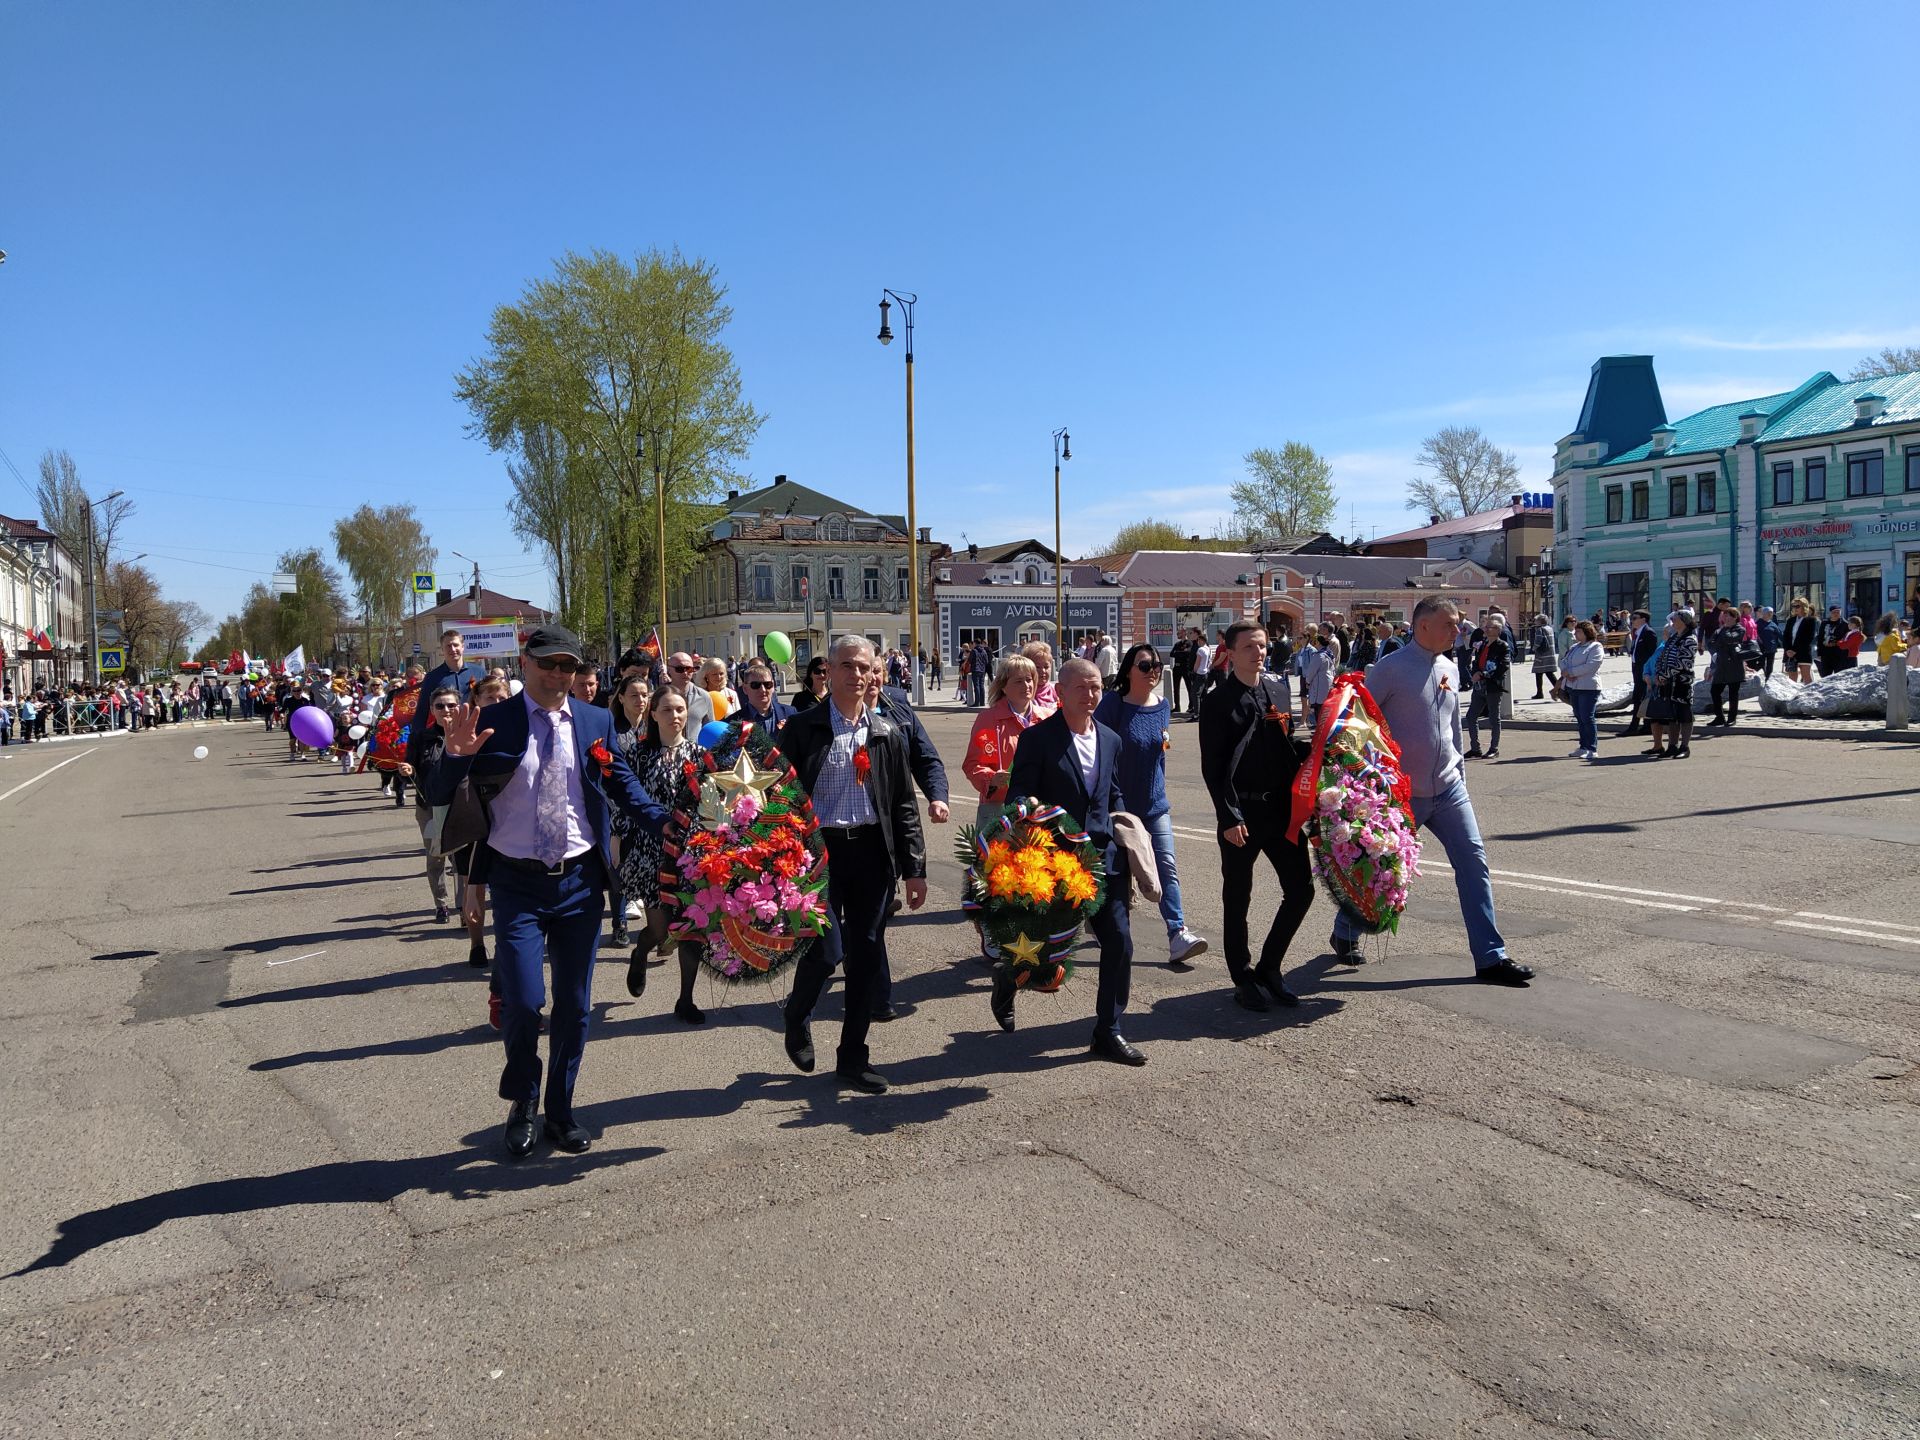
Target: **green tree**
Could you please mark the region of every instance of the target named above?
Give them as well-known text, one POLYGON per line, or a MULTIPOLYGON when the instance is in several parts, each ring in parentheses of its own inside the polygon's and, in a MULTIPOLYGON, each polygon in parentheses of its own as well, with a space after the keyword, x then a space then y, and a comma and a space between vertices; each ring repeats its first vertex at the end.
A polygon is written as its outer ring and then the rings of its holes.
POLYGON ((1408 480, 1407 507, 1446 519, 1480 513, 1505 500, 1519 480, 1519 467, 1514 453, 1498 449, 1477 427, 1447 427, 1424 439, 1416 463, 1431 473, 1408 480))
MULTIPOLYGON (((347 622, 347 603, 338 571, 326 562, 317 546, 283 552, 278 561, 278 571, 294 575, 296 589, 275 599, 262 585, 254 587, 260 596, 275 604, 266 644, 254 652, 275 663, 298 646, 303 647, 309 663, 319 663, 335 654, 336 638, 347 622)), ((256 593, 249 592, 250 611, 256 593)))
POLYGON ((364 640, 363 653, 370 657, 380 653, 373 636, 389 637, 407 612, 412 572, 431 568, 435 553, 412 504, 375 507, 363 503, 354 513, 333 525, 335 550, 351 581, 353 601, 361 613, 364 640))
POLYGON ((1249 477, 1232 485, 1230 493, 1234 508, 1234 527, 1246 536, 1265 538, 1310 535, 1326 529, 1334 520, 1336 504, 1331 467, 1310 445, 1289 441, 1278 451, 1264 447, 1250 451, 1243 458, 1249 477))
POLYGON ((1853 380, 1870 379, 1916 371, 1920 371, 1920 346, 1902 348, 1889 346, 1883 349, 1878 355, 1865 357, 1857 364, 1849 378, 1853 380))
POLYGON ((556 607, 564 622, 577 630, 585 617, 579 614, 581 585, 595 537, 619 516, 624 507, 603 486, 586 461, 550 425, 526 424, 516 428, 507 469, 513 487, 507 510, 515 533, 544 552, 553 570, 556 607))
MULTIPOLYGON (((598 249, 586 255, 569 252, 557 262, 553 275, 530 282, 518 303, 497 308, 488 327, 488 352, 456 374, 455 393, 473 416, 468 430, 497 450, 517 449, 525 466, 528 427, 544 427, 562 449, 570 486, 578 463, 613 502, 596 531, 602 544, 631 538, 624 579, 633 624, 652 613, 661 566, 670 582, 693 564, 694 543, 713 512, 707 504, 734 480, 763 418, 744 398, 738 367, 721 337, 732 316, 712 265, 651 250, 631 261, 598 249), (663 554, 655 552, 653 515, 656 468, 667 496, 667 536, 663 554)), ((584 605, 582 575, 576 570, 568 576, 567 601, 575 613, 584 605)))

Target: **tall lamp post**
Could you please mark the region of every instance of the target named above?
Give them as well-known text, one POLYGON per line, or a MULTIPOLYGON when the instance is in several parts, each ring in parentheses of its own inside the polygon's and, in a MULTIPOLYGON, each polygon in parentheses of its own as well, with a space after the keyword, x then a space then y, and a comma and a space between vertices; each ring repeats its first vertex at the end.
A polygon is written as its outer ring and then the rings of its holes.
POLYGON ((909 558, 909 665, 913 678, 913 702, 916 708, 924 704, 924 677, 922 672, 919 585, 920 578, 915 479, 914 371, 913 330, 917 292, 899 293, 883 287, 880 326, 877 338, 883 346, 890 344, 893 337, 889 322, 890 304, 897 303, 903 308, 905 348, 906 456, 906 517, 909 558))
POLYGON ((1779 566, 1780 542, 1776 539, 1770 544, 1771 571, 1769 591, 1771 595, 1771 602, 1777 613, 1779 604, 1779 566))
POLYGON ((1068 657, 1066 653, 1066 633, 1064 601, 1062 540, 1061 531, 1061 463, 1071 459, 1070 438, 1066 427, 1053 431, 1055 535, 1054 560, 1055 586, 1055 672, 1056 676, 1068 657))
POLYGON ((1323 572, 1316 572, 1311 579, 1316 589, 1316 626, 1323 624, 1324 620, 1324 591, 1325 577, 1323 572))
MULTIPOLYGON (((656 507, 656 563, 659 659, 663 667, 668 653, 667 588, 665 560, 665 527, 664 482, 658 454, 658 440, 655 436, 653 463, 656 507)), ((644 431, 636 434, 636 461, 646 460, 647 447, 644 431)))
POLYGON ((87 670, 93 684, 98 687, 101 677, 98 667, 100 644, 96 583, 94 513, 95 508, 123 496, 124 490, 115 490, 98 501, 89 503, 86 508, 87 528, 87 588, 91 650, 87 670))

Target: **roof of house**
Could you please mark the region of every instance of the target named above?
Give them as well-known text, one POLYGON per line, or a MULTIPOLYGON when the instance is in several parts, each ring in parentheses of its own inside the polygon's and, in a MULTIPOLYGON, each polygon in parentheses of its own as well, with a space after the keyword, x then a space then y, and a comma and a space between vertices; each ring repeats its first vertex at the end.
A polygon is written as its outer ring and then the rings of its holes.
POLYGON ((1243 553, 1187 551, 1138 551, 1120 570, 1120 582, 1129 589, 1216 590, 1232 588, 1243 583, 1239 576, 1257 573, 1263 559, 1269 573, 1283 567, 1307 576, 1320 575, 1330 584, 1376 589, 1401 587, 1436 568, 1459 563, 1406 556, 1309 555, 1259 556, 1243 553))
POLYGON ((1057 559, 1056 552, 1035 537, 994 545, 979 545, 979 558, 980 562, 1002 562, 1010 560, 1023 553, 1035 553, 1051 561, 1057 559))
MULTIPOLYGON (((1683 455, 1725 449, 1739 440, 1741 415, 1758 412, 1769 418, 1759 437, 1768 442, 1840 433, 1920 420, 1920 371, 1844 382, 1823 371, 1792 391, 1710 407, 1673 423, 1674 439, 1664 455, 1683 455), (1880 416, 1862 425, 1854 420, 1854 400, 1870 394, 1883 396, 1887 403, 1880 416)), ((1651 441, 1603 462, 1610 466, 1654 458, 1651 441)))
MULTIPOLYGON (((942 582, 958 586, 976 586, 988 583, 986 577, 990 570, 1003 568, 1006 562, 942 560, 939 569, 951 578, 942 582)), ((1100 566, 1085 562, 1071 562, 1062 570, 1065 584, 1072 587, 1096 587, 1102 583, 1102 570, 1100 566)), ((1054 582, 1050 578, 1041 582, 1041 588, 1051 591, 1054 582)))
MULTIPOLYGON (((480 593, 480 616, 514 615, 543 619, 552 618, 550 612, 528 600, 509 596, 488 589, 483 586, 480 593)), ((435 619, 464 622, 472 619, 468 608, 469 600, 465 589, 456 591, 448 603, 420 611, 416 619, 421 620, 435 619)))
POLYGON ((1375 538, 1368 544, 1402 543, 1417 540, 1436 540, 1497 531, 1503 528, 1505 521, 1517 512, 1510 503, 1500 507, 1465 516, 1442 520, 1438 523, 1375 538))
POLYGON ((1612 455, 1645 441, 1653 428, 1665 423, 1667 417, 1650 355, 1603 356, 1594 363, 1576 431, 1588 440, 1605 442, 1604 454, 1612 455))
POLYGON ((740 494, 724 502, 722 508, 727 515, 757 516, 762 510, 808 518, 817 518, 834 513, 872 519, 887 519, 796 482, 778 476, 774 484, 740 494))
POLYGON ((36 519, 22 519, 0 515, 0 526, 16 539, 37 542, 48 541, 57 542, 58 538, 54 533, 44 528, 36 519))

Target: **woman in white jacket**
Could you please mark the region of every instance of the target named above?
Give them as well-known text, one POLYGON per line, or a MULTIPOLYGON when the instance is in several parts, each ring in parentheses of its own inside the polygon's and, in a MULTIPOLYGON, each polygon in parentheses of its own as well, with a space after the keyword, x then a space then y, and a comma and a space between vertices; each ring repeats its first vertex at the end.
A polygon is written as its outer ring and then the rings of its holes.
POLYGON ((1572 707, 1578 730, 1578 748, 1568 757, 1592 761, 1597 758, 1597 730, 1595 718, 1600 688, 1598 675, 1604 656, 1597 629, 1591 621, 1581 620, 1575 624, 1576 641, 1561 659, 1561 688, 1572 707))

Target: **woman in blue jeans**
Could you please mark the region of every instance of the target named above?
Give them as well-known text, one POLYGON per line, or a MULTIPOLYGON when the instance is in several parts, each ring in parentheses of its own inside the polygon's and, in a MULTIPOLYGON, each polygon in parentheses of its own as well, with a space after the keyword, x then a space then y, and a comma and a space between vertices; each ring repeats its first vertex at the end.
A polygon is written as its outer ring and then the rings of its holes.
POLYGON ((1165 756, 1170 743, 1171 706, 1158 692, 1164 664, 1151 644, 1135 644, 1126 653, 1096 711, 1095 719, 1120 735, 1119 783, 1127 811, 1140 819, 1150 836, 1162 890, 1160 908, 1169 938, 1169 966, 1178 971, 1192 970, 1191 960, 1207 951, 1207 941, 1187 928, 1184 920, 1165 782, 1165 756))
POLYGON ((1581 620, 1574 625, 1576 640, 1561 661, 1561 688, 1572 708, 1578 729, 1578 746, 1568 757, 1590 761, 1597 758, 1597 729, 1595 717, 1600 691, 1598 674, 1605 655, 1597 628, 1591 621, 1581 620))

